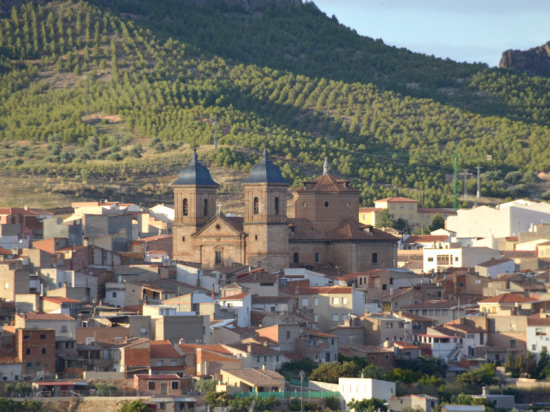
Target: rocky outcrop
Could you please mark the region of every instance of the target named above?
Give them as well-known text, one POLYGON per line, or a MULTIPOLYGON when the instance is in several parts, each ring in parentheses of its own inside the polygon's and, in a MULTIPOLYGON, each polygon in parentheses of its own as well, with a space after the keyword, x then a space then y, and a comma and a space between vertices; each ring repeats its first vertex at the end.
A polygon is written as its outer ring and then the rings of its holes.
POLYGON ((500 68, 515 70, 527 73, 531 75, 550 77, 550 42, 549 42, 542 46, 530 49, 526 51, 514 50, 508 50, 503 53, 499 65, 500 68))

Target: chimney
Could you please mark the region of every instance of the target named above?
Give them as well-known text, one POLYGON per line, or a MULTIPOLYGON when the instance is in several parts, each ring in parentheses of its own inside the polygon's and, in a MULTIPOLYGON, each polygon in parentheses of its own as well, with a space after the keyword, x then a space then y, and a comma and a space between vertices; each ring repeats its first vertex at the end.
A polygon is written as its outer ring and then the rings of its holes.
POLYGON ((252 349, 252 345, 250 344, 248 344, 247 347, 247 352, 250 353, 251 353, 252 349))
POLYGON ((266 369, 266 365, 264 364, 262 364, 262 370, 265 370, 266 369))

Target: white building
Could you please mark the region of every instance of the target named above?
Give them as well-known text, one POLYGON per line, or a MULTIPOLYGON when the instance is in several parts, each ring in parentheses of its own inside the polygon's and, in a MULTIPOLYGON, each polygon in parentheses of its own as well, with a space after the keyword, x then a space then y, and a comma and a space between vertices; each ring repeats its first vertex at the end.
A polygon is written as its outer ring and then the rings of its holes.
POLYGON ((251 299, 251 292, 245 292, 236 295, 228 296, 219 299, 218 302, 222 309, 228 310, 234 312, 236 316, 237 320, 237 326, 242 327, 249 327, 251 323, 251 310, 252 306, 251 299))
POLYGON ((121 307, 127 306, 129 304, 126 300, 126 290, 127 284, 125 283, 107 282, 105 285, 105 294, 104 303, 110 306, 121 307))
POLYGON ((68 288, 87 288, 89 291, 90 300, 96 299, 98 291, 98 279, 94 276, 87 275, 83 273, 71 270, 67 270, 56 268, 49 268, 47 269, 41 269, 40 272, 39 277, 44 293, 49 290, 61 288, 65 286, 68 288))
POLYGON ((527 350, 531 353, 539 355, 544 349, 548 355, 550 352, 550 318, 542 317, 527 317, 527 323, 526 340, 527 350))
POLYGON ((351 399, 359 400, 377 398, 387 401, 396 394, 396 384, 393 382, 389 382, 375 379, 365 378, 338 378, 338 390, 340 393, 340 399, 343 407, 348 411, 350 410, 347 404, 353 400, 351 399))
POLYGON ((543 222, 550 222, 550 204, 519 200, 498 205, 494 208, 486 206, 482 206, 471 209, 459 209, 456 216, 449 216, 445 223, 448 230, 456 232, 457 237, 500 238, 511 236, 517 236, 520 232, 529 230, 535 224, 543 222))
POLYGON ((309 284, 313 287, 330 286, 330 279, 323 274, 315 272, 302 268, 284 268, 284 273, 280 278, 280 282, 281 284, 285 282, 290 283, 293 281, 302 280, 309 280, 309 284))
POLYGON ((165 222, 173 222, 175 217, 175 212, 173 206, 170 206, 162 204, 159 204, 149 209, 149 215, 156 218, 157 220, 165 222))
POLYGON ((460 247, 462 248, 438 249, 424 249, 423 254, 423 268, 424 272, 429 272, 443 270, 450 267, 473 267, 491 259, 500 259, 501 255, 498 251, 485 247, 460 247))
POLYGON ((516 272, 516 265, 514 261, 510 259, 502 258, 504 259, 492 259, 488 261, 481 263, 475 267, 475 271, 480 275, 478 276, 489 277, 495 280, 499 274, 512 273, 516 272))

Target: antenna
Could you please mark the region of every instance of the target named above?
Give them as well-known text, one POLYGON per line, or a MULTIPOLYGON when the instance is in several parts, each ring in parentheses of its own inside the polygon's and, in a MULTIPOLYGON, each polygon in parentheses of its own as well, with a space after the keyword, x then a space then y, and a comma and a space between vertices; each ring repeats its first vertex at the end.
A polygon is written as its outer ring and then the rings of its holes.
POLYGON ((464 200, 467 201, 467 178, 473 174, 469 173, 467 169, 464 169, 462 173, 459 174, 464 177, 464 200))

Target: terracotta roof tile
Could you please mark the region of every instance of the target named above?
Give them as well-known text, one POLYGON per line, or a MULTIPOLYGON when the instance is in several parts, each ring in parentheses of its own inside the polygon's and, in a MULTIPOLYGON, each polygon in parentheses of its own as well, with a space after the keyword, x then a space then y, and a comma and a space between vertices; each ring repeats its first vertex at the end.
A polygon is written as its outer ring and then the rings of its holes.
POLYGON ((298 287, 295 289, 300 295, 311 294, 351 294, 353 290, 353 287, 339 286, 330 286, 328 287, 298 287))
POLYGON ((221 300, 240 300, 246 297, 246 296, 250 294, 250 292, 245 292, 239 294, 228 296, 218 299, 221 300))
POLYGON ((295 190, 295 192, 358 192, 359 190, 349 185, 349 181, 345 179, 338 179, 332 175, 322 175, 311 181, 304 181, 302 186, 295 190))
POLYGON ((412 235, 414 236, 410 236, 402 243, 410 244, 417 243, 438 242, 443 242, 448 239, 449 239, 449 236, 441 235, 412 235))
POLYGON ((150 358, 181 358, 182 356, 173 346, 167 339, 163 341, 150 341, 150 358))
POLYGON ((526 297, 515 293, 508 293, 484 299, 479 301, 479 303, 520 303, 531 302, 538 299, 530 297, 526 297))
POLYGON ((430 300, 418 303, 404 306, 401 307, 401 309, 432 308, 438 309, 436 308, 448 309, 457 306, 457 301, 443 300, 430 300))

